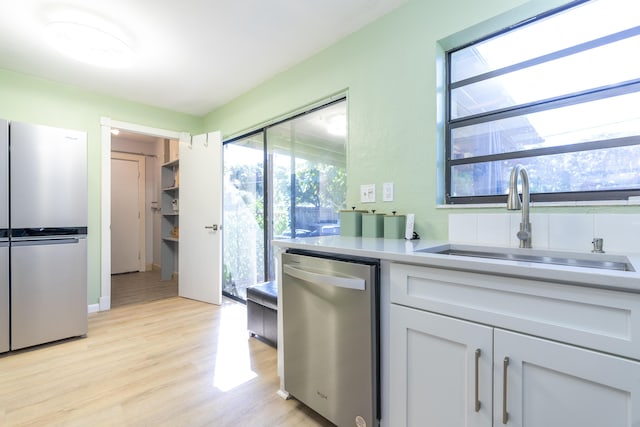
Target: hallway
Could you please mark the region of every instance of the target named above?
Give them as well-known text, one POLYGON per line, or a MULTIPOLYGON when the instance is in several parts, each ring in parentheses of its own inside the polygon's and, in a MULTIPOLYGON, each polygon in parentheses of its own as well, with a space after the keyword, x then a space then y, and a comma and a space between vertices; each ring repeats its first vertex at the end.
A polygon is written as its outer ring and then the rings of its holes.
POLYGON ((111 276, 111 307, 114 308, 132 304, 137 304, 165 299, 178 296, 178 286, 176 278, 168 281, 160 281, 160 269, 153 269, 152 271, 117 274, 111 276))

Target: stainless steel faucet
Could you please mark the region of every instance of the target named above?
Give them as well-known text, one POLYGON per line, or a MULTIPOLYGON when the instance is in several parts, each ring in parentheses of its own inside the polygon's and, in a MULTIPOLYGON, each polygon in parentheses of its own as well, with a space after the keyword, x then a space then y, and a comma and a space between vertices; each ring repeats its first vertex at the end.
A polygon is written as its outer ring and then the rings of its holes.
POLYGON ((507 210, 522 210, 522 220, 520 224, 520 229, 517 234, 520 243, 519 248, 532 248, 532 236, 531 225, 529 216, 530 202, 529 180, 527 171, 523 166, 517 165, 512 169, 510 177, 507 205, 507 210), (519 174, 521 176, 523 201, 521 202, 517 186, 519 174))

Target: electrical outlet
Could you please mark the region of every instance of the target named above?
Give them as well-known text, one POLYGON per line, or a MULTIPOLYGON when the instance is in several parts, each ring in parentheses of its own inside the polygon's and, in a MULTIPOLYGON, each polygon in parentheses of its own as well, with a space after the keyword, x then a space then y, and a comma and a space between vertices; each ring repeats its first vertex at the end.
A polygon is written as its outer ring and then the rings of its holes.
POLYGON ((366 184, 360 186, 360 202, 363 203, 371 203, 375 202, 375 184, 366 184))
POLYGON ((394 200, 394 185, 391 181, 387 183, 383 183, 383 201, 385 202, 389 202, 394 200))

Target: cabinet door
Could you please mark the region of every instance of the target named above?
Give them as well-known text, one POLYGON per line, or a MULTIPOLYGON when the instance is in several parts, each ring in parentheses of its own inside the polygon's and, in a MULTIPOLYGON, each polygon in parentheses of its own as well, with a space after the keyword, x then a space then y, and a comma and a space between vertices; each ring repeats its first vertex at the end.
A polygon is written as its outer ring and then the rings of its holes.
POLYGON ((494 333, 494 418, 494 426, 559 427, 575 426, 586 427, 630 427, 640 425, 640 363, 572 346, 496 329, 494 333), (505 407, 507 416, 503 418, 505 407), (505 367, 505 358, 509 359, 505 367), (506 393, 504 386, 506 377, 506 393))
POLYGON ((485 427, 491 426, 492 410, 492 328, 392 304, 391 308, 390 359, 391 370, 390 417, 389 426, 485 427))

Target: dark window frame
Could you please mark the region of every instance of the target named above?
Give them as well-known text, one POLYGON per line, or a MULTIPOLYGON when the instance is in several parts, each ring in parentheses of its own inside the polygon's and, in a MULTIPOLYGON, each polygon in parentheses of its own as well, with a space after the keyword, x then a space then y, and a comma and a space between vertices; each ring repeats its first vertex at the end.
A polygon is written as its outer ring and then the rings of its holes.
MULTIPOLYGON (((445 72, 446 84, 445 109, 445 201, 446 205, 459 204, 476 204, 505 203, 507 196, 503 194, 498 195, 468 196, 451 196, 452 182, 452 170, 454 166, 492 161, 594 150, 598 149, 640 145, 640 136, 601 140, 569 145, 550 147, 456 159, 452 159, 452 134, 454 129, 474 124, 492 122, 501 119, 549 110, 634 92, 640 92, 640 76, 636 79, 612 85, 593 88, 584 91, 491 111, 455 119, 451 119, 451 92, 456 88, 557 59, 631 37, 640 35, 640 26, 625 30, 515 64, 467 78, 452 83, 451 56, 456 52, 566 10, 590 1, 580 0, 551 10, 469 43, 445 51, 445 72)), ((640 196, 640 189, 617 189, 594 191, 541 193, 531 193, 531 200, 535 202, 608 201, 615 200, 625 200, 632 196, 640 196)))

